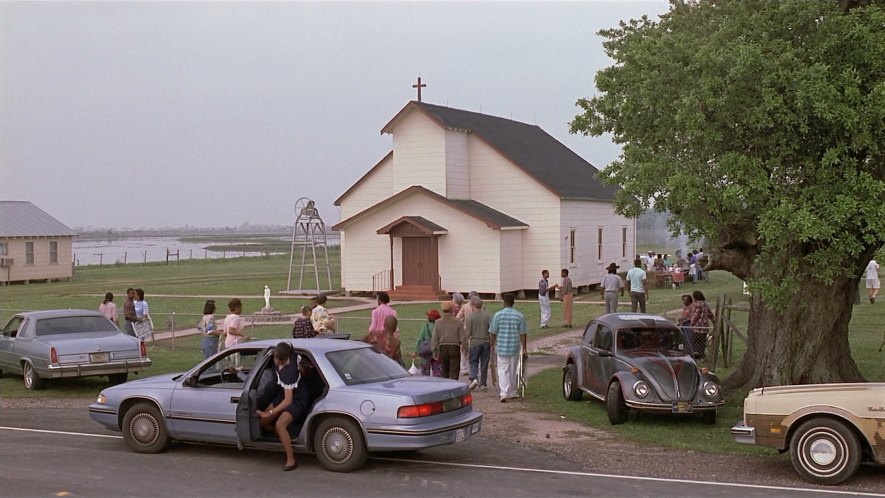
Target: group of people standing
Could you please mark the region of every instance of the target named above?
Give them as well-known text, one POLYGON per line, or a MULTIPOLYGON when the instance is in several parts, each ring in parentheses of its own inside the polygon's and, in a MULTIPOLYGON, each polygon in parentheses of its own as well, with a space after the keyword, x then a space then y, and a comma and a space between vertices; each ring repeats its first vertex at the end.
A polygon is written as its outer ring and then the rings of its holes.
POLYGON ((459 378, 461 358, 467 355, 469 372, 469 389, 488 388, 488 378, 491 355, 496 355, 498 381, 501 403, 516 396, 516 377, 519 354, 526 355, 526 342, 527 324, 523 314, 514 309, 515 298, 511 293, 503 296, 504 308, 492 315, 485 309, 483 301, 477 292, 471 292, 465 303, 460 305, 456 300, 440 302, 440 310, 432 309, 427 312, 427 319, 418 338, 413 359, 421 362, 421 374, 449 378, 455 380, 459 378))
POLYGON ((228 303, 229 314, 224 317, 222 328, 217 326, 215 318, 216 305, 214 300, 207 300, 204 305, 203 314, 197 326, 202 336, 201 349, 205 359, 217 352, 233 346, 250 338, 245 332, 245 323, 241 316, 242 310, 242 301, 238 298, 233 298, 228 303))
MULTIPOLYGON (((126 291, 127 298, 123 305, 124 331, 131 336, 137 336, 135 328, 137 323, 150 323, 149 307, 148 303, 145 299, 145 293, 143 289, 130 287, 126 291)), ((119 325, 118 307, 114 302, 114 296, 112 292, 107 292, 104 297, 103 301, 100 305, 98 311, 115 324, 119 325)))
POLYGON ((549 280, 549 271, 545 269, 541 273, 541 278, 538 285, 538 297, 540 308, 540 328, 545 329, 549 328, 549 324, 552 315, 551 308, 551 298, 555 297, 556 289, 560 289, 560 299, 563 305, 563 317, 564 321, 563 328, 571 328, 572 324, 574 293, 574 288, 570 278, 568 269, 561 269, 561 283, 550 285, 549 280))

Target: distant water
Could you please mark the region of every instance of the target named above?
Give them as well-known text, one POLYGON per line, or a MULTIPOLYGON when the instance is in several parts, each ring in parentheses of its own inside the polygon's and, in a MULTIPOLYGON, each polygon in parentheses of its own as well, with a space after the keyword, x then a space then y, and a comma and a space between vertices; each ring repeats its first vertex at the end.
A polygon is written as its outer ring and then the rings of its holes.
MULTIPOLYGON (((75 238, 73 243, 74 263, 81 266, 102 264, 107 265, 118 263, 137 263, 166 261, 167 249, 174 254, 178 251, 179 259, 183 261, 190 259, 218 259, 223 258, 264 256, 261 251, 248 251, 228 252, 205 250, 207 246, 221 242, 205 242, 193 243, 180 241, 176 238, 166 237, 141 237, 111 240, 79 240, 75 238)), ((289 237, 281 237, 280 240, 289 240, 289 237)), ((236 243, 236 241, 230 241, 224 243, 236 243)), ((175 261, 174 255, 170 260, 175 261)))

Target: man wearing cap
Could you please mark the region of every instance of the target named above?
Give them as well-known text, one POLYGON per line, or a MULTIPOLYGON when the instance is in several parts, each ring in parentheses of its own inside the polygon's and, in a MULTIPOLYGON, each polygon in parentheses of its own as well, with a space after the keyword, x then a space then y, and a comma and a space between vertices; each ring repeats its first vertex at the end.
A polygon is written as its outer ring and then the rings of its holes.
POLYGON ((618 294, 624 296, 624 282, 617 273, 619 266, 612 262, 607 268, 608 272, 603 278, 600 285, 601 294, 605 304, 605 314, 617 312, 618 304, 618 294))
POLYGON ((463 325, 453 314, 453 301, 445 301, 441 303, 442 316, 434 324, 432 335, 432 346, 433 356, 441 362, 442 377, 457 380, 460 372, 459 366, 462 352, 467 350, 467 336, 463 325))
POLYGON ((466 322, 466 331, 469 343, 469 369, 470 389, 487 386, 487 378, 490 355, 489 328, 491 319, 488 311, 484 309, 482 300, 478 295, 470 298, 470 305, 473 309, 466 322))
POLYGON ((630 284, 631 308, 633 312, 637 312, 637 304, 642 313, 646 313, 646 303, 648 295, 646 280, 646 272, 641 268, 642 264, 640 259, 634 260, 634 267, 628 271, 626 277, 630 284))
POLYGON ((505 402, 510 398, 516 398, 517 367, 519 355, 527 356, 526 340, 527 325, 523 314, 513 308, 515 300, 514 295, 509 293, 503 295, 504 307, 493 316, 489 329, 491 348, 497 356, 498 381, 500 390, 500 402, 505 402))

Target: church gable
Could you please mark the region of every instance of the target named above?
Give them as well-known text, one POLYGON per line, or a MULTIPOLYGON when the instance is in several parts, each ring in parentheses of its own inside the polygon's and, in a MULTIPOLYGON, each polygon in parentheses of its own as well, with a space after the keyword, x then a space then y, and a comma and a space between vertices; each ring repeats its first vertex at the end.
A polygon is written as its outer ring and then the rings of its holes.
POLYGON ((342 219, 349 217, 371 206, 393 194, 393 152, 391 151, 355 183, 334 202, 334 206, 339 206, 342 219))

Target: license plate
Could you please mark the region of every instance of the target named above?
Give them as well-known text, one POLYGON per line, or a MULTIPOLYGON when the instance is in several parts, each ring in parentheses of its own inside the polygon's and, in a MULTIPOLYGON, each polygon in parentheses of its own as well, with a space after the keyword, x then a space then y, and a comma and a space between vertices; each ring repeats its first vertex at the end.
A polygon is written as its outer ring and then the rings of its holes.
POLYGON ((672 413, 692 413, 693 409, 692 403, 688 402, 674 402, 672 406, 672 413))
POLYGON ((461 428, 463 429, 457 429, 455 433, 455 442, 460 442, 465 440, 465 429, 461 428))
POLYGON ((90 353, 90 362, 95 363, 105 363, 109 361, 109 353, 105 352, 100 353, 90 353))

